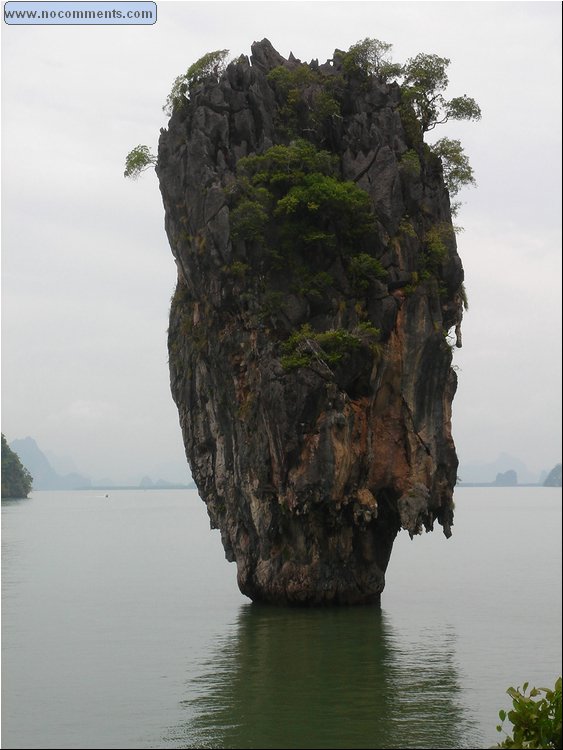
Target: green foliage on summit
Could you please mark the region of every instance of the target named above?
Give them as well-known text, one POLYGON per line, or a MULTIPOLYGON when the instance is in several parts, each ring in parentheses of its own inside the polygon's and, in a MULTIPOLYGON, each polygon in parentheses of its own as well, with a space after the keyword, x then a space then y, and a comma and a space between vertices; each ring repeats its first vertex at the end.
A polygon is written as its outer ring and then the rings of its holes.
POLYGON ((424 133, 449 120, 480 120, 481 111, 476 101, 467 95, 446 99, 445 92, 449 83, 447 71, 451 61, 435 54, 419 53, 404 64, 394 63, 391 58, 392 44, 373 38, 366 38, 351 46, 343 58, 343 66, 346 72, 351 75, 375 76, 384 82, 400 78, 403 99, 412 106, 424 133))
POLYGON ((278 191, 284 191, 301 182, 305 175, 313 173, 328 175, 335 173, 338 161, 336 156, 325 150, 319 150, 311 143, 304 139, 295 139, 288 146, 280 145, 272 146, 262 155, 250 156, 240 159, 236 168, 255 185, 263 184, 278 191))
POLYGON ((321 141, 326 140, 327 132, 333 119, 341 116, 340 91, 343 84, 342 78, 337 76, 329 76, 317 69, 312 68, 305 63, 290 69, 282 65, 271 70, 268 75, 268 80, 274 91, 278 104, 277 126, 279 131, 283 133, 289 138, 301 136, 308 131, 321 141))
POLYGON ((191 65, 189 67, 186 72, 175 79, 170 92, 163 107, 163 111, 170 116, 185 100, 186 96, 192 87, 210 78, 218 80, 226 67, 226 60, 229 50, 225 49, 223 50, 217 50, 206 53, 191 65))
POLYGON ((393 45, 374 38, 365 38, 350 47, 343 60, 344 69, 349 73, 360 72, 367 76, 374 75, 385 82, 398 77, 402 74, 402 65, 391 61, 391 53, 393 45))
POLYGON ((328 151, 318 150, 308 141, 298 138, 287 146, 281 145, 273 146, 262 155, 242 158, 237 165, 238 179, 231 214, 231 229, 233 239, 248 242, 264 242, 274 256, 285 257, 316 251, 329 255, 337 253, 346 256, 352 254, 374 230, 374 218, 369 195, 352 182, 340 179, 337 174, 337 160, 328 151))
POLYGON ((16 453, 12 451, 7 442, 3 433, 1 439, 1 496, 11 498, 23 498, 27 497, 32 488, 32 478, 29 472, 22 464, 16 453))
MULTIPOLYGON (((290 68, 283 65, 273 68, 267 76, 278 102, 278 127, 290 140, 308 134, 320 144, 330 141, 331 126, 338 118, 342 119, 342 100, 346 79, 360 78, 365 84, 373 76, 385 83, 397 79, 401 80, 402 101, 400 111, 407 138, 421 148, 424 133, 449 120, 480 120, 481 111, 477 102, 466 94, 448 99, 445 94, 449 82, 447 72, 451 60, 434 54, 420 53, 403 64, 393 62, 391 55, 393 45, 378 39, 366 37, 352 45, 346 53, 340 53, 344 75, 329 75, 317 68, 302 63, 290 68)), ((191 89, 207 80, 218 80, 224 71, 229 49, 209 51, 189 66, 186 72, 175 79, 163 109, 169 116, 186 102, 191 89)), ((444 168, 444 178, 451 196, 455 197, 463 185, 475 185, 474 174, 459 140, 443 138, 429 148, 440 158, 444 168)), ((127 155, 124 176, 134 179, 156 162, 156 158, 145 145, 138 145, 127 155)), ((242 225, 246 223, 257 239, 263 215, 256 207, 248 204, 240 209, 241 233, 246 231, 242 225)), ((417 171, 416 151, 410 150, 403 162, 404 169, 417 171)), ((452 213, 457 213, 459 202, 453 202, 452 213)))
MULTIPOLYGON (((450 120, 477 121, 481 119, 481 110, 474 98, 465 95, 449 98, 445 94, 449 83, 447 71, 451 60, 434 54, 421 53, 407 60, 406 64, 393 63, 391 57, 392 45, 377 39, 367 38, 351 46, 343 59, 344 70, 350 75, 373 76, 384 82, 394 79, 401 79, 402 102, 400 109, 404 127, 411 142, 420 146, 423 141, 423 134, 450 120)), ((440 158, 444 171, 444 179, 451 196, 455 197, 463 186, 475 185, 474 174, 459 140, 443 138, 430 146, 430 150, 440 158)), ((403 158, 403 166, 411 171, 417 171, 416 151, 409 151, 403 158)), ((459 202, 454 202, 451 209, 454 216, 459 208, 459 202)))

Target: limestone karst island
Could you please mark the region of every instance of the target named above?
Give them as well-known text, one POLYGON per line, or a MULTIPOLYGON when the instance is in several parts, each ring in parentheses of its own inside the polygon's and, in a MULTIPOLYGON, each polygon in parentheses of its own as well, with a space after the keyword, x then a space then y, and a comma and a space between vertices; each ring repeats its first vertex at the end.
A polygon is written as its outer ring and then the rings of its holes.
POLYGON ((474 181, 459 142, 444 138, 429 148, 423 134, 445 119, 480 119, 479 108, 469 96, 445 101, 447 59, 421 54, 403 66, 391 63, 388 44, 366 39, 322 64, 283 57, 265 40, 253 44, 251 57, 242 56, 227 65, 225 49, 208 54, 176 80, 167 104, 171 120, 160 136, 157 158, 140 146, 127 157, 129 175, 155 163, 164 205, 166 230, 179 275, 171 307, 169 334, 170 378, 192 474, 229 559, 236 562, 239 589, 252 600, 304 605, 378 603, 395 537, 401 528, 414 535, 439 523, 449 538, 453 521, 453 493, 458 462, 451 432, 451 410, 457 382, 452 365, 452 347, 461 345, 461 320, 465 301, 464 276, 452 223, 453 198, 461 184, 474 181))
POLYGON ((29 472, 22 463, 18 455, 10 448, 3 433, 1 436, 1 494, 2 498, 27 498, 32 489, 33 479, 29 472))

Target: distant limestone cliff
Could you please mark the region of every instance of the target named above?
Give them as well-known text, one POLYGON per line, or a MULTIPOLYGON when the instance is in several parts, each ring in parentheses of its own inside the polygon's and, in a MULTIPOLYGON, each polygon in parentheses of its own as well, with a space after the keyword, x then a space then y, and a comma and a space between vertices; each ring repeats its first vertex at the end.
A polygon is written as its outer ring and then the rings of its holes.
POLYGON ((76 473, 71 473, 61 476, 52 467, 48 459, 39 447, 34 439, 29 436, 23 439, 17 439, 11 442, 10 446, 18 455, 24 465, 34 477, 34 490, 59 490, 82 489, 91 486, 91 479, 76 473))
POLYGON ((451 433, 451 408, 457 382, 452 365, 452 346, 460 341, 464 273, 457 249, 441 162, 423 142, 421 127, 397 84, 345 70, 339 51, 326 65, 285 59, 265 40, 252 45, 252 56, 232 62, 219 78, 203 80, 173 112, 167 129, 161 132, 157 169, 164 206, 166 230, 179 273, 170 313, 169 342, 170 378, 191 471, 214 527, 219 528, 228 560, 236 561, 239 587, 250 599, 289 604, 349 604, 379 602, 396 533, 402 528, 415 535, 439 522, 446 536, 451 534, 454 488, 458 463, 451 433))
POLYGON ((544 482, 544 486, 553 487, 562 487, 562 464, 557 464, 549 473, 544 482))

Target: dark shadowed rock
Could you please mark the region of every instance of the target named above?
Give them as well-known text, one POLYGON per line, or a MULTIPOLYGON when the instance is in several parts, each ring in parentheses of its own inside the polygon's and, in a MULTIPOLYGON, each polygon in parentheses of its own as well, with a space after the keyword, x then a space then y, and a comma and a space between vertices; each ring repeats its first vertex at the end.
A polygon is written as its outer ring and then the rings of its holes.
MULTIPOLYGON (((161 133, 157 170, 165 209, 165 226, 178 269, 178 283, 170 311, 169 345, 171 389, 178 408, 188 461, 213 525, 220 529, 227 558, 237 562, 239 589, 251 599, 293 604, 356 603, 378 602, 394 540, 401 527, 414 535, 438 522, 449 537, 453 518, 452 495, 458 464, 450 428, 451 406, 457 383, 447 333, 461 321, 463 272, 452 229, 449 200, 440 164, 405 122, 400 87, 344 73, 338 51, 331 62, 304 70, 293 58, 286 62, 266 40, 253 44, 251 62, 241 56, 218 81, 210 80, 172 115, 168 128, 161 133), (369 230, 356 236, 354 222, 342 223, 339 204, 320 221, 314 200, 280 218, 281 204, 271 204, 266 220, 256 200, 251 208, 262 223, 256 232, 241 222, 233 233, 233 221, 256 195, 242 180, 241 157, 264 154, 273 144, 290 145, 298 137, 335 156, 334 184, 349 180, 348 195, 368 194, 373 218, 369 230), (298 220, 313 222, 318 233, 296 230, 298 220), (299 86, 286 73, 297 70, 299 86)), ((298 184, 296 196, 320 175, 314 174, 298 184)), ((280 187, 272 182, 270 199, 280 187)))
MULTIPOLYGON (((256 42, 251 45, 251 61, 252 65, 257 67, 267 73, 275 67, 282 65, 286 61, 274 48, 268 39, 264 39, 260 42, 256 42)), ((290 53, 290 59, 293 63, 296 59, 290 53)))

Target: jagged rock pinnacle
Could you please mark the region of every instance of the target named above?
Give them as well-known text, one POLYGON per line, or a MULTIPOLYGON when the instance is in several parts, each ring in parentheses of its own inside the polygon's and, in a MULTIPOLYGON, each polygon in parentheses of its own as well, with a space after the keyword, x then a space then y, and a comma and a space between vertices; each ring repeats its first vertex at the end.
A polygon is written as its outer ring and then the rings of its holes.
POLYGON ((304 65, 291 56, 287 61, 266 40, 252 44, 252 56, 231 63, 219 80, 210 78, 177 107, 160 139, 157 170, 165 209, 166 229, 178 270, 178 283, 170 311, 169 346, 171 383, 192 473, 213 525, 220 529, 227 558, 237 564, 239 589, 252 599, 291 604, 347 604, 379 602, 394 538, 401 527, 413 535, 439 521, 448 537, 451 531, 457 459, 450 429, 451 405, 457 384, 446 333, 461 322, 463 272, 452 228, 449 200, 439 160, 427 150, 398 85, 345 71, 339 51, 325 64, 304 65))

